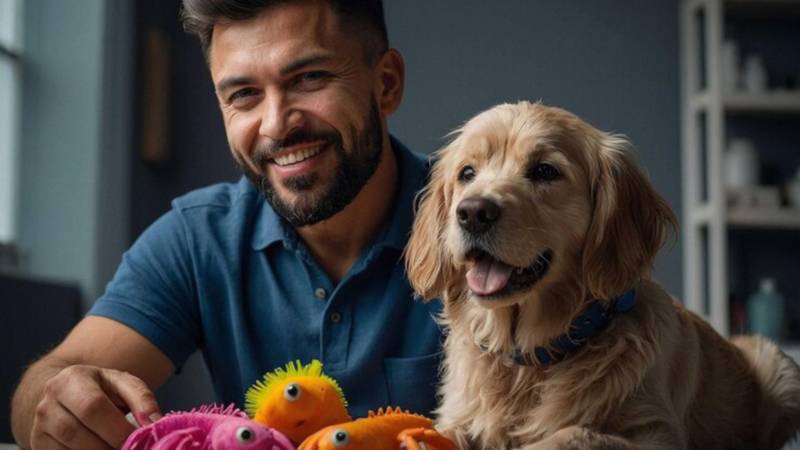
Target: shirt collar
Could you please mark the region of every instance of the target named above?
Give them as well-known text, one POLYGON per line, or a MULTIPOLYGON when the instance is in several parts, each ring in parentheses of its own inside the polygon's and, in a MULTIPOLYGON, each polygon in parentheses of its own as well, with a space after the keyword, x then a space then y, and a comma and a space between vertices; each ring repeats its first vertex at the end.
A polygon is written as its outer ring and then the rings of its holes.
POLYGON ((259 207, 257 211, 257 217, 253 229, 252 248, 255 250, 263 250, 275 243, 282 242, 288 247, 294 247, 297 239, 296 233, 286 221, 276 213, 272 207, 267 203, 260 192, 255 188, 258 197, 259 207))
MULTIPOLYGON (((405 247, 409 236, 413 219, 414 198, 418 190, 422 188, 427 177, 427 168, 428 164, 423 156, 414 153, 394 137, 390 135, 390 142, 397 161, 398 184, 393 207, 387 223, 383 227, 373 245, 401 250, 405 247)), ((253 250, 262 250, 278 242, 283 242, 287 248, 296 248, 298 237, 294 229, 267 203, 256 189, 252 188, 260 198, 256 219, 253 230, 252 246, 253 250)), ((251 183, 246 178, 243 182, 251 183)))

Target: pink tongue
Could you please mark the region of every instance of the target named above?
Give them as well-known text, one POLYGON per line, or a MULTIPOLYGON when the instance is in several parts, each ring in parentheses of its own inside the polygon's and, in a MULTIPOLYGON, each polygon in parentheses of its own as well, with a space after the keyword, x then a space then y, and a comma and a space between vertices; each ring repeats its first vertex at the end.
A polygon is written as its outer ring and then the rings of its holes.
POLYGON ((467 284, 474 293, 480 295, 491 295, 503 289, 506 285, 514 268, 491 258, 483 258, 476 263, 466 274, 467 284))

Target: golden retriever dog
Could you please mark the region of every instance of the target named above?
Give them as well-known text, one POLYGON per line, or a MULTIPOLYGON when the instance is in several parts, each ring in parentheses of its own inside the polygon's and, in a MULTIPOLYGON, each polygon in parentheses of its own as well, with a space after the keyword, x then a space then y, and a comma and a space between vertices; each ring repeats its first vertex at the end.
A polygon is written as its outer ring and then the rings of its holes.
POLYGON ((599 131, 567 111, 532 102, 499 105, 469 120, 439 152, 428 186, 420 194, 418 211, 406 255, 407 273, 418 296, 443 298, 442 321, 447 331, 437 428, 464 449, 779 449, 800 428, 800 368, 774 344, 760 337, 723 338, 700 318, 686 309, 650 277, 654 256, 677 228, 675 215, 635 165, 626 139, 599 131))

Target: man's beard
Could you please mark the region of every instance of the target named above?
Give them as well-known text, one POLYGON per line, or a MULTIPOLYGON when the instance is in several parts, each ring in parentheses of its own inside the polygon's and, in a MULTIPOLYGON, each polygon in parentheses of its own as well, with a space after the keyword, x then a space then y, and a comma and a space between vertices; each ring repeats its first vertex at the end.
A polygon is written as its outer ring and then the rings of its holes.
MULTIPOLYGON (((260 147, 253 150, 253 163, 264 172, 258 174, 236 157, 238 163, 245 174, 262 193, 274 210, 295 228, 315 224, 333 216, 350 204, 375 172, 381 160, 383 139, 383 127, 376 100, 373 97, 364 128, 359 134, 353 127, 350 131, 355 140, 349 156, 344 148, 341 133, 335 130, 318 132, 298 131, 280 141, 272 143, 268 148, 260 147), (338 164, 327 189, 315 195, 309 192, 290 203, 281 198, 271 180, 265 175, 267 162, 278 150, 305 142, 323 141, 323 146, 330 145, 338 157, 338 164)), ((319 180, 319 174, 311 173, 287 178, 282 183, 285 188, 298 194, 311 190, 319 180)))

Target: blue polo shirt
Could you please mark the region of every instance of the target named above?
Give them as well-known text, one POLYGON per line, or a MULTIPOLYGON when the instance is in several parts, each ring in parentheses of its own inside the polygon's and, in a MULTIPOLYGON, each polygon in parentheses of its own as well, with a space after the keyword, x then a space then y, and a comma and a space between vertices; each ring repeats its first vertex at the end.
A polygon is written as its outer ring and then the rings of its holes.
POLYGON ((265 373, 296 359, 305 363, 316 357, 324 363, 324 371, 340 382, 354 417, 364 416, 368 410, 391 405, 426 414, 433 410, 442 336, 434 317, 442 308, 438 300, 425 304, 414 300, 402 263, 402 253, 412 225, 414 194, 423 186, 427 173, 426 161, 392 138, 392 146, 398 162, 399 179, 391 218, 338 284, 330 280, 290 225, 280 218, 247 179, 197 190, 173 201, 171 210, 150 226, 130 248, 103 296, 95 304, 88 314, 111 318, 137 331, 163 351, 179 369, 194 351, 200 347, 210 372, 218 401, 243 405, 245 390, 265 373))

